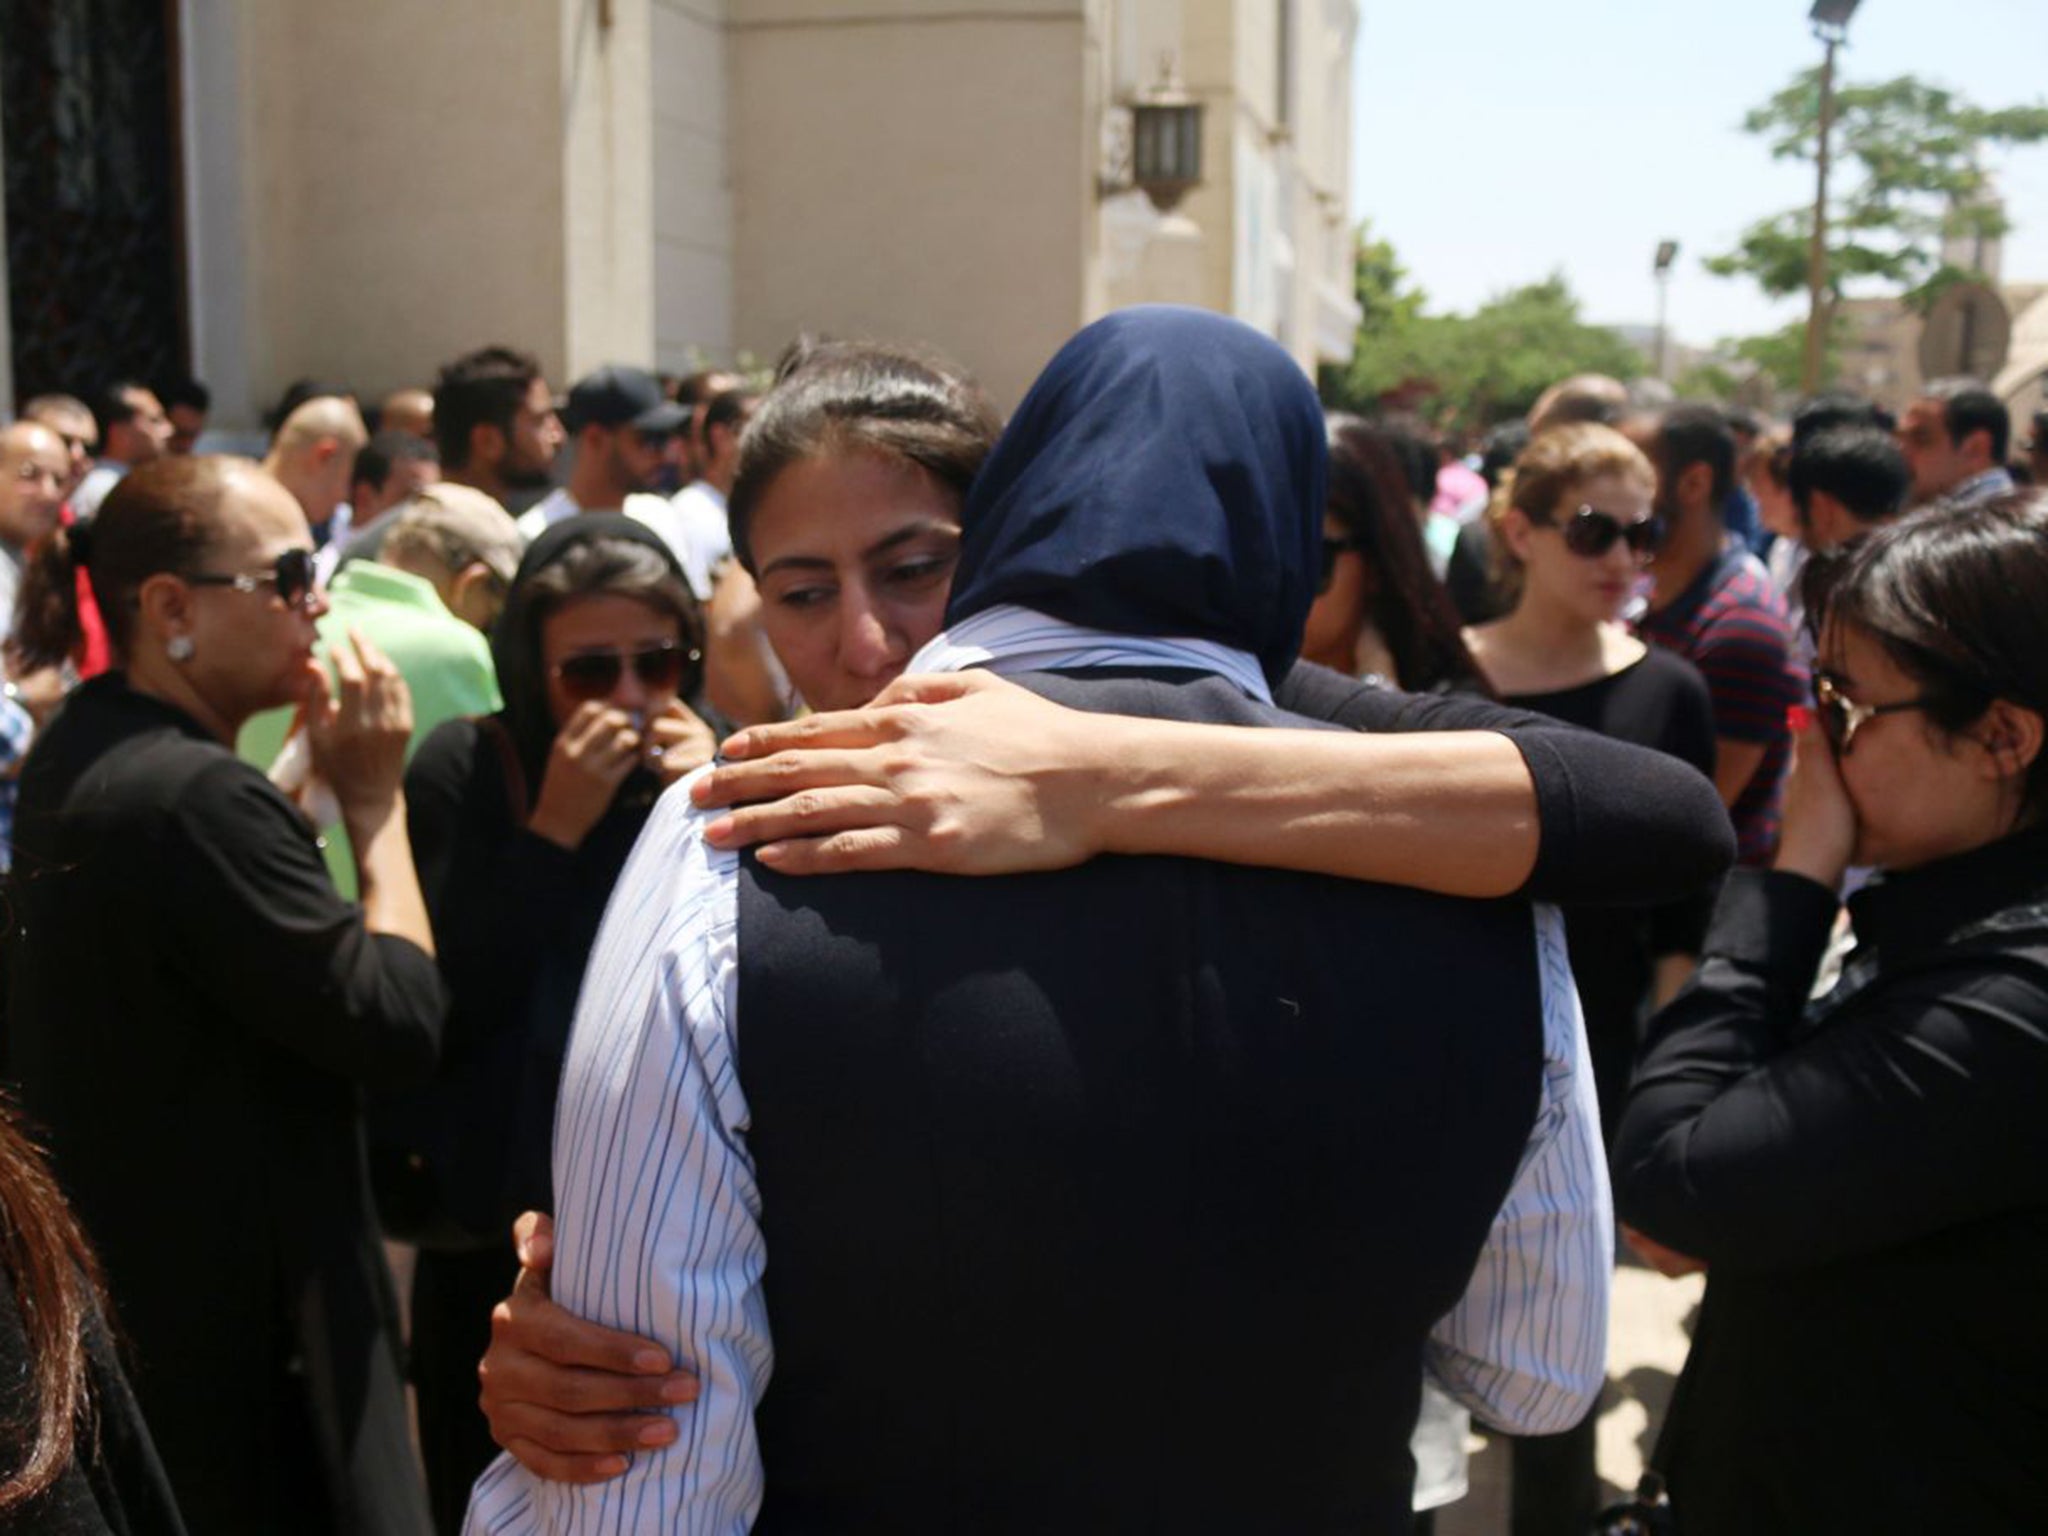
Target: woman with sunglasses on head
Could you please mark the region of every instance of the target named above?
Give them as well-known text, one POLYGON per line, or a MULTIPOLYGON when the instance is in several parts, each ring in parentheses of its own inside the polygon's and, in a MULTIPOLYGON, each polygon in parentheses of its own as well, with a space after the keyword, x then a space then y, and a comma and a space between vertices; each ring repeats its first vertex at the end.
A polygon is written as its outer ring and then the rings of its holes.
POLYGON ((334 652, 335 683, 310 658, 324 599, 312 579, 311 538, 298 504, 276 480, 245 460, 196 456, 141 467, 111 492, 91 524, 55 533, 30 570, 15 640, 38 663, 61 659, 77 641, 76 573, 85 572, 108 624, 118 668, 81 685, 33 749, 23 776, 9 904, 6 1070, 48 1140, 54 1166, 101 1258, 117 1327, 133 1347, 134 1384, 174 1490, 194 1531, 417 1535, 428 1523, 407 1432, 395 1309, 364 1173, 359 1091, 425 1079, 436 1056, 445 1001, 410 851, 401 770, 411 708, 396 670, 359 636, 334 652), (255 712, 295 701, 304 709, 313 767, 333 792, 356 853, 362 905, 337 897, 305 815, 231 748, 238 728, 255 712))
MULTIPOLYGON (((1714 760, 1713 717, 1705 682, 1682 657, 1633 637, 1621 622, 1642 571, 1661 541, 1661 524, 1652 508, 1654 469, 1620 432, 1580 422, 1540 433, 1519 457, 1491 514, 1503 588, 1515 603, 1506 616, 1466 632, 1473 654, 1504 704, 1541 713, 1677 757, 1711 779, 1714 760)), ((1697 952, 1710 895, 1663 907, 1576 906, 1566 911, 1571 958, 1586 1020, 1605 1139, 1610 1144, 1627 1092, 1645 1006, 1676 991, 1697 952)), ((1576 1535, 1589 1527, 1600 1503, 1592 1416, 1562 1435, 1518 1439, 1512 1444, 1514 1536, 1576 1535)))
POLYGON ((1795 720, 1797 754, 1774 868, 1733 873, 1716 907, 1696 981, 1654 1021, 1613 1157, 1618 1210, 1667 1274, 1705 1268, 1708 1288, 1658 1459, 1686 1536, 2048 1530, 2048 1333, 2039 1299, 2048 1250, 2048 760, 2048 495, 2033 490, 1969 508, 1936 507, 1869 534, 1808 597, 1820 627, 1816 720, 1795 720), (1851 863, 1883 872, 1847 903, 1858 943, 1837 986, 1808 1002, 1851 863))
POLYGON ((701 618, 673 556, 658 535, 625 516, 587 514, 560 522, 530 545, 514 579, 492 641, 504 709, 495 715, 446 722, 424 740, 406 776, 414 842, 451 1004, 442 1068, 425 1090, 381 1101, 373 1115, 380 1155, 396 1148, 403 1188, 383 1169, 387 1222, 421 1244, 412 1290, 413 1357, 422 1444, 438 1528, 458 1530, 470 1485, 494 1451, 476 1401, 476 1362, 488 1342, 489 1311, 512 1268, 506 1226, 520 1209, 550 1204, 548 1152, 560 1058, 589 950, 614 883, 662 788, 712 756, 712 734, 682 701, 701 682, 701 618))

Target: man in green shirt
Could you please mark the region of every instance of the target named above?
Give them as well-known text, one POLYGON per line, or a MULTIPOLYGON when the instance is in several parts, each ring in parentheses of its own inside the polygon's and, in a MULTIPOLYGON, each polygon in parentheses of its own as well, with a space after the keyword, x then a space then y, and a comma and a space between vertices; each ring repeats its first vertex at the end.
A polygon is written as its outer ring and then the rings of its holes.
MULTIPOLYGON (((377 561, 353 561, 339 572, 328 590, 329 612, 319 620, 318 655, 351 629, 358 629, 392 660, 411 692, 415 726, 408 753, 437 725, 452 718, 491 713, 502 707, 485 630, 495 618, 517 566, 522 542, 511 518, 489 496, 463 487, 443 485, 425 489, 400 512, 377 561)), ((291 734, 295 712, 285 709, 261 713, 246 724, 236 744, 243 759, 271 772, 291 734)), ((340 826, 323 827, 327 863, 340 893, 353 900, 357 891, 354 854, 340 826)))

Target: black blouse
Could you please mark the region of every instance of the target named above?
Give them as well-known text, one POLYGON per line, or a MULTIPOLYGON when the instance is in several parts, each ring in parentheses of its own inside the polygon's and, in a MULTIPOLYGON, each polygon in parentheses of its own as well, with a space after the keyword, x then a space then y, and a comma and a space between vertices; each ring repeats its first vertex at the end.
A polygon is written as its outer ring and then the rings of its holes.
POLYGON ((1655 1022, 1614 1154, 1620 1215, 1660 1242, 1709 1261, 1707 1299, 1675 1407, 1664 1462, 1687 1534, 2048 1530, 2048 1310, 2040 1302, 2048 1261, 2048 832, 2032 831, 1870 886, 1850 902, 1859 947, 1836 990, 1811 1009, 1806 999, 1839 907, 1832 892, 1791 873, 1738 870, 1722 894, 1696 980, 1655 1022))
POLYGON ((406 1533, 425 1527, 398 1369, 396 1311, 368 1193, 359 1105, 360 1086, 417 1081, 433 1068, 445 998, 432 959, 408 941, 367 931, 359 908, 337 897, 308 823, 268 781, 176 708, 130 689, 117 672, 81 685, 33 747, 21 780, 6 950, 5 1066, 31 1119, 45 1129, 54 1170, 103 1261, 118 1325, 133 1347, 133 1383, 186 1516, 195 1529, 406 1533))

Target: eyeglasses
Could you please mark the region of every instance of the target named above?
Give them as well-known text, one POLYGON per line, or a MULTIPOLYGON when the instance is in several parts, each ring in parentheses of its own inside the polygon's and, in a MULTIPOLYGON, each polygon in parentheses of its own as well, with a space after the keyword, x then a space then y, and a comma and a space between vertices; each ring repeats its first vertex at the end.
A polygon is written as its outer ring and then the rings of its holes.
POLYGON ((277 556, 272 571, 262 575, 206 573, 182 573, 182 578, 191 585, 228 587, 246 593, 259 591, 266 587, 274 587, 281 602, 288 608, 309 607, 317 593, 315 558, 311 549, 295 548, 284 551, 277 556))
POLYGON ((629 664, 639 682, 650 692, 680 693, 685 669, 701 660, 701 653, 671 641, 630 651, 606 649, 586 651, 565 658, 550 670, 565 692, 579 703, 606 698, 616 690, 629 664))
POLYGON ((1321 541, 1321 559, 1317 594, 1326 593, 1332 584, 1337 559, 1343 554, 1349 552, 1362 552, 1365 548, 1363 541, 1355 538, 1332 538, 1325 535, 1321 541))
POLYGON ((1846 756, 1858 732, 1865 723, 1882 715, 1923 709, 1930 702, 1925 696, 1881 705, 1858 704, 1849 698, 1832 675, 1822 672, 1816 674, 1814 684, 1818 718, 1824 735, 1837 756, 1846 756))
POLYGON ((1643 518, 1625 522, 1611 514, 1583 504, 1572 514, 1560 522, 1531 518, 1536 525, 1558 527, 1566 546, 1573 554, 1589 559, 1603 557, 1619 542, 1625 542, 1632 553, 1640 558, 1653 556, 1665 542, 1667 526, 1663 518, 1654 513, 1643 518))

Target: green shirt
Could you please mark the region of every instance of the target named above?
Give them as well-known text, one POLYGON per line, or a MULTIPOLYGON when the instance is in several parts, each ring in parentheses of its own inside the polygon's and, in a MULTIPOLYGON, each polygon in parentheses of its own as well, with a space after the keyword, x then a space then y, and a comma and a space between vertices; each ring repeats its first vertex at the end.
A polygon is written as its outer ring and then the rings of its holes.
MULTIPOLYGON (((352 561, 337 573, 328 589, 329 611, 318 623, 320 656, 352 627, 358 629, 392 661, 410 690, 415 726, 407 748, 408 758, 428 732, 448 719, 491 713, 502 707, 489 646, 483 635, 448 611, 429 581, 374 561, 352 561)), ((240 756, 267 772, 286 740, 295 711, 287 708, 263 713, 247 721, 236 742, 240 756)), ((354 854, 344 831, 338 826, 324 829, 327 862, 339 893, 354 900, 358 891, 354 854)))

